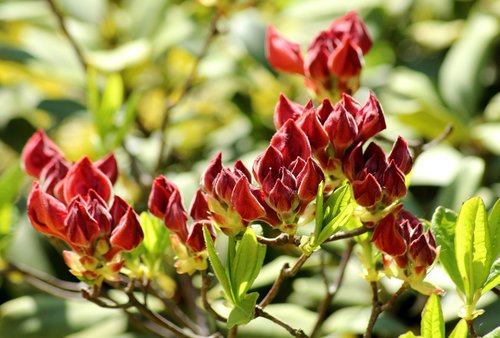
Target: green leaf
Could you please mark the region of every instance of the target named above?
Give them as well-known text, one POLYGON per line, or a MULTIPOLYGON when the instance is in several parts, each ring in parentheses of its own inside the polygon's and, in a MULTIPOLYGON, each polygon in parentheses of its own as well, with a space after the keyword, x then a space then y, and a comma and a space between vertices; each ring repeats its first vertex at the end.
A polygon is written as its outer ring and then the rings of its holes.
POLYGON ((500 284, 500 258, 497 258, 493 264, 491 268, 490 272, 485 282, 481 291, 481 294, 484 294, 500 284))
POLYGON ((20 187, 25 175, 22 169, 18 165, 14 165, 7 170, 0 178, 0 206, 10 203, 12 203, 17 196, 19 192, 20 187))
POLYGON ((215 249, 214 243, 212 238, 210 232, 206 226, 203 226, 203 232, 205 241, 207 248, 208 256, 215 274, 225 292, 227 297, 235 304, 235 298, 233 294, 231 285, 230 281, 227 276, 221 262, 218 257, 218 255, 215 249))
POLYGON ((488 219, 489 233, 491 241, 492 253, 492 257, 497 257, 500 253, 500 197, 494 205, 489 214, 488 219))
POLYGON ((167 247, 169 240, 169 232, 161 220, 153 216, 147 212, 142 212, 140 216, 140 223, 143 230, 144 234, 143 244, 147 252, 153 255, 157 256, 161 256, 167 247))
POLYGON ((97 118, 96 122, 102 139, 104 139, 108 132, 112 129, 114 121, 114 117, 116 113, 120 108, 123 102, 124 88, 123 82, 121 76, 117 72, 107 77, 105 86, 97 114, 97 118))
POLYGON ((140 95, 135 91, 129 98, 126 103, 122 118, 121 119, 120 124, 117 130, 116 130, 114 142, 115 147, 119 147, 126 135, 129 131, 131 126, 134 121, 137 114, 137 108, 139 101, 140 95))
POLYGON ((421 327, 421 332, 423 337, 430 338, 445 338, 445 332, 444 321, 439 298, 436 294, 433 294, 429 297, 422 314, 421 327))
POLYGON ((462 38, 452 47, 446 56, 441 67, 439 75, 439 87, 443 97, 447 104, 465 120, 467 120, 476 113, 478 101, 481 93, 482 83, 481 75, 487 61, 490 57, 491 48, 500 31, 500 26, 496 18, 490 14, 482 13, 478 13, 469 19, 464 31, 462 38))
POLYGON ((235 297, 238 301, 247 292, 257 277, 263 264, 266 251, 266 246, 262 245, 258 242, 252 227, 248 227, 243 236, 236 251, 234 259, 231 263, 231 283, 235 297))
POLYGON ((483 336, 482 338, 500 338, 500 327, 497 327, 492 331, 483 336))
POLYGON ((259 294, 255 292, 248 294, 244 295, 235 305, 235 306, 230 313, 228 317, 227 323, 227 327, 231 328, 236 325, 246 324, 252 320, 254 316, 255 307, 259 294))
POLYGON ((409 331, 404 334, 401 335, 397 338, 416 338, 420 336, 415 336, 415 334, 413 332, 409 331))
POLYGON ((472 304, 474 292, 482 287, 488 276, 492 262, 490 240, 485 207, 483 201, 478 197, 474 197, 465 202, 460 211, 457 221, 455 239, 455 250, 458 269, 464 283, 464 292, 467 298, 468 304, 472 304))
POLYGON ((434 213, 431 223, 432 231, 435 237, 437 243, 440 247, 440 251, 439 260, 450 277, 457 287, 459 289, 464 292, 463 282, 457 264, 455 250, 455 227, 457 219, 457 215, 454 211, 439 206, 434 213))
POLYGON ((454 329, 451 333, 448 338, 467 338, 468 330, 467 322, 463 319, 462 318, 457 324, 454 329))

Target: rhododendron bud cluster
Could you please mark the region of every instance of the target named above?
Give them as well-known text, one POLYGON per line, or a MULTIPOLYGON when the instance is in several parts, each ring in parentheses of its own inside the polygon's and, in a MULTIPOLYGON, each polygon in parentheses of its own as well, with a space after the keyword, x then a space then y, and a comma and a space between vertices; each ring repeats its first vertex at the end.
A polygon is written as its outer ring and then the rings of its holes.
POLYGON ((181 194, 177 186, 163 176, 158 176, 154 180, 148 203, 149 209, 153 215, 163 220, 166 227, 171 231, 170 238, 172 248, 176 256, 176 261, 175 265, 178 273, 187 273, 191 274, 197 270, 204 270, 207 268, 206 255, 206 248, 203 236, 203 226, 207 227, 215 240, 215 233, 211 224, 207 219, 206 208, 205 205, 200 206, 200 203, 206 203, 197 195, 194 200, 191 214, 195 222, 188 227, 188 216, 183 206, 181 194), (200 208, 205 209, 204 213, 200 208))
POLYGON ((73 251, 64 251, 64 257, 73 274, 86 282, 100 284, 103 279, 117 280, 119 272, 124 263, 119 254, 123 251, 130 251, 139 245, 143 238, 143 233, 137 215, 130 205, 118 196, 113 194, 112 187, 118 176, 118 168, 114 156, 110 155, 93 164, 86 156, 75 163, 68 162, 55 144, 40 130, 35 133, 26 144, 22 154, 22 164, 27 172, 40 181, 34 182, 28 201, 28 214, 33 227, 44 234, 56 237, 64 241, 73 251))
POLYGON ((350 94, 356 91, 359 87, 359 78, 364 62, 364 57, 371 48, 372 42, 364 23, 355 12, 351 12, 334 21, 327 30, 320 32, 311 42, 304 57, 301 52, 299 44, 288 40, 277 32, 274 27, 269 26, 267 33, 266 47, 267 57, 271 65, 278 70, 286 72, 299 74, 305 76, 305 85, 318 96, 323 96, 336 98, 342 92, 350 94))

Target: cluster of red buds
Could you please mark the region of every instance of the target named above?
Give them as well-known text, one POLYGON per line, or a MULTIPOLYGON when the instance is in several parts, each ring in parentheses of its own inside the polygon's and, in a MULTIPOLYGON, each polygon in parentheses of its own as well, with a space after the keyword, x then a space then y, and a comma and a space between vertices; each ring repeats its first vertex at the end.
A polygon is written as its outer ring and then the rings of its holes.
POLYGON ((383 252, 383 262, 386 273, 389 277, 395 277, 407 281, 412 288, 425 294, 432 292, 442 293, 442 290, 436 288, 430 284, 423 282, 428 268, 432 266, 436 260, 438 253, 434 236, 429 229, 425 231, 422 223, 409 211, 398 209, 384 217, 376 227, 372 237, 372 241, 378 249, 383 252))
POLYGON ((197 270, 205 270, 207 267, 207 258, 206 247, 203 235, 203 226, 208 228, 214 240, 215 238, 215 232, 210 221, 207 220, 207 213, 208 207, 205 200, 200 196, 196 195, 193 201, 190 214, 195 222, 188 227, 188 216, 183 206, 181 193, 176 185, 163 176, 158 176, 154 180, 148 203, 150 212, 155 216, 163 220, 166 227, 171 231, 170 238, 171 245, 176 257, 176 261, 175 266, 178 273, 187 273, 191 274, 197 270))
POLYGON ((118 254, 123 251, 130 251, 139 245, 143 238, 143 232, 136 213, 130 205, 119 197, 113 194, 113 186, 118 176, 117 162, 112 154, 95 163, 84 157, 75 163, 68 162, 60 150, 47 136, 43 131, 39 130, 28 141, 22 152, 22 163, 27 173, 37 179, 28 198, 28 215, 33 226, 37 231, 63 240, 73 250, 64 252, 64 257, 73 274, 89 284, 99 284, 105 279, 115 281, 124 262, 118 254))
POLYGON ((364 62, 364 56, 371 48, 372 42, 364 23, 356 12, 351 12, 334 21, 327 30, 321 32, 314 38, 309 46, 305 57, 302 55, 299 44, 288 40, 278 33, 272 26, 268 27, 266 46, 268 59, 271 65, 278 70, 286 72, 299 74, 305 76, 306 87, 313 91, 317 96, 336 97, 342 92, 350 94, 356 91, 359 87, 359 78, 364 62))

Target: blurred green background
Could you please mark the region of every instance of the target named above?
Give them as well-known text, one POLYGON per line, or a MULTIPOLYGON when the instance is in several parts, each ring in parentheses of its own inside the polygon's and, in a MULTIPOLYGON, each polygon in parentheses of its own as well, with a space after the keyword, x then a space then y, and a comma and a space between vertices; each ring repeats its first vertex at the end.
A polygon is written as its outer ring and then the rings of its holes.
MULTIPOLYGON (((1 0, 0 11, 0 255, 65 279, 72 279, 57 252, 32 229, 26 216, 26 198, 31 182, 19 168, 19 154, 25 142, 37 128, 44 128, 72 161, 87 153, 94 160, 114 150, 122 170, 116 193, 135 203, 137 211, 144 210, 148 191, 146 187, 152 176, 161 172, 181 185, 188 205, 206 163, 220 150, 228 164, 240 157, 249 165, 256 154, 265 148, 274 131, 272 116, 280 92, 304 105, 309 98, 301 77, 275 73, 266 62, 264 47, 266 25, 272 23, 282 34, 306 47, 309 41, 336 18, 352 10, 358 11, 367 24, 374 42, 362 74, 362 87, 354 96, 362 102, 372 89, 380 99, 387 116, 386 138, 395 138, 399 133, 412 140, 430 140, 440 135, 449 123, 455 128, 446 141, 422 154, 414 166, 406 206, 420 217, 430 217, 438 204, 457 210, 468 197, 479 194, 489 206, 500 193, 500 1, 406 0, 328 0, 226 1, 226 11, 217 23, 218 33, 197 68, 186 95, 177 103, 204 43, 215 8, 196 1, 140 0, 55 0, 69 33, 84 53, 88 71, 84 69, 46 1, 1 0), (161 140, 166 140, 165 157, 158 163, 161 140)), ((147 337, 144 333, 136 332, 119 311, 100 309, 96 305, 57 300, 11 278, 0 280, 0 337, 147 337)), ((359 264, 354 261, 349 267, 347 280, 334 303, 335 312, 327 319, 324 332, 327 337, 352 337, 362 332, 369 313, 370 289, 359 276, 359 264)), ((319 260, 312 260, 298 277, 287 285, 289 293, 278 300, 294 304, 270 306, 268 310, 306 329, 314 324, 314 312, 322 296, 322 282, 318 272, 319 260)), ((420 312, 425 298, 407 292, 394 312, 383 314, 375 330, 380 337, 393 337, 409 329, 418 329, 420 312)), ((438 266, 429 277, 448 292, 443 299, 445 318, 453 328, 459 303, 452 285, 438 266)), ((499 325, 500 304, 492 294, 483 301, 487 313, 476 321, 477 332, 482 335, 499 325)), ((286 336, 286 332, 259 320, 240 330, 241 337, 286 336)), ((265 267, 256 287, 269 286, 282 262, 279 258, 265 267)), ((384 288, 394 292, 398 282, 389 281, 384 288)), ((339 260, 334 246, 331 261, 339 260)), ((334 277, 335 267, 326 271, 334 277)))

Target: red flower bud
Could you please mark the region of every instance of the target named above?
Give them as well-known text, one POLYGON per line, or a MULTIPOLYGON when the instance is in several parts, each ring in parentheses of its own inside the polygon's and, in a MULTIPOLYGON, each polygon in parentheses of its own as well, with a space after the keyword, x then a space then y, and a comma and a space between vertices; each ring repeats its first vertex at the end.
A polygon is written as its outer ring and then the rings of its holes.
POLYGON ((389 165, 386 169, 383 176, 383 185, 388 195, 391 199, 397 199, 405 196, 406 194, 405 176, 396 165, 394 161, 391 161, 389 165))
POLYGON ((192 201, 190 208, 190 215, 193 219, 198 221, 201 220, 206 220, 209 216, 209 209, 207 199, 205 195, 201 190, 202 189, 198 189, 192 201))
POLYGON ((382 189, 380 185, 372 174, 367 174, 365 178, 361 181, 353 181, 352 185, 354 196, 358 204, 365 207, 369 207, 373 206, 382 199, 382 189))
POLYGON ((113 220, 111 215, 107 208, 106 202, 93 190, 91 190, 87 196, 88 199, 87 204, 87 209, 90 216, 96 220, 99 226, 100 232, 104 234, 109 234, 111 231, 113 220))
POLYGON ((163 176, 159 176, 154 179, 151 192, 149 197, 148 204, 149 209, 153 215, 159 218, 163 219, 167 211, 169 202, 172 197, 173 193, 178 190, 177 186, 172 182, 163 176))
POLYGON ((193 223, 190 229, 188 237, 185 243, 186 243, 193 252, 200 252, 206 249, 206 244, 204 238, 203 232, 203 228, 205 225, 208 229, 213 241, 216 237, 215 232, 211 222, 204 220, 200 221, 193 223))
POLYGON ((251 184, 252 179, 251 174, 249 170, 243 163, 241 160, 237 160, 234 165, 234 172, 237 177, 246 176, 246 177, 251 184))
POLYGON ((276 104, 274 112, 274 122, 276 129, 280 129, 285 122, 289 119, 296 120, 301 116, 304 110, 303 106, 288 99, 284 94, 280 94, 278 103, 276 104))
POLYGON ((264 191, 268 192, 271 188, 277 178, 279 168, 283 167, 283 158, 281 153, 272 145, 267 148, 265 152, 261 154, 255 159, 253 167, 253 171, 255 179, 263 186, 264 191), (271 186, 264 185, 264 183, 269 176, 271 186))
POLYGON ((383 181, 383 177, 386 167, 387 169, 387 164, 385 154, 381 147, 376 144, 377 143, 371 142, 364 152, 365 168, 367 172, 371 173, 381 182, 383 181))
POLYGON ((379 223, 376 227, 373 233, 372 241, 378 249, 392 256, 400 256, 404 254, 407 250, 407 246, 405 242, 398 229, 396 222, 396 218, 393 213, 391 213, 384 217, 379 223))
POLYGON ((365 104, 358 113, 356 117, 359 132, 358 139, 361 141, 365 141, 374 136, 379 132, 385 129, 386 125, 383 111, 381 106, 379 102, 371 91, 369 98, 365 104))
POLYGON ((231 205, 240 215, 242 219, 248 222, 255 220, 263 216, 265 213, 264 207, 260 204, 256 197, 251 192, 249 183, 246 176, 242 176, 238 181, 235 186, 231 196, 231 205))
POLYGON ((330 72, 328 66, 328 59, 330 51, 327 45, 331 39, 327 32, 321 32, 316 38, 311 45, 308 50, 307 54, 305 58, 305 62, 304 67, 306 76, 317 81, 324 82, 330 77, 330 72))
POLYGON ((342 79, 350 78, 359 76, 364 63, 361 49, 351 41, 350 37, 345 37, 340 46, 338 46, 328 58, 328 67, 333 74, 342 79))
POLYGON ((409 251, 411 258, 415 263, 417 267, 427 267, 432 265, 437 256, 436 251, 436 247, 432 233, 428 232, 427 234, 421 233, 419 237, 411 242, 409 251))
POLYGON ((328 135, 327 133, 321 124, 315 111, 313 110, 309 110, 305 112, 301 119, 299 119, 297 123, 299 127, 303 130, 307 137, 314 152, 324 148, 328 145, 329 141, 328 135))
POLYGON ((297 197, 293 190, 289 187, 284 184, 281 179, 278 179, 273 187, 269 193, 268 198, 269 205, 279 214, 286 214, 292 211, 296 207, 296 203, 297 197))
POLYGON ((130 206, 126 201, 119 197, 119 196, 115 195, 114 198, 113 202, 109 211, 111 216, 115 226, 120 220, 126 213, 130 206))
POLYGON ((215 195, 220 199, 227 203, 231 200, 231 195, 234 188, 238 179, 235 174, 228 169, 224 167, 217 176, 213 182, 214 190, 215 195))
POLYGON ((187 237, 187 215, 182 204, 180 193, 178 190, 175 190, 169 200, 164 218, 164 222, 167 228, 173 231, 179 235, 184 242, 187 237))
POLYGON ((408 145, 405 139, 399 136, 394 144, 390 154, 389 153, 388 159, 389 163, 392 160, 404 174, 408 174, 411 170, 413 164, 413 160, 411 155, 409 149, 408 145))
POLYGON ((100 170, 108 177, 112 184, 115 184, 118 177, 118 167, 115 156, 112 153, 94 163, 94 165, 100 170))
POLYGON ((362 144, 358 144, 354 149, 349 152, 347 156, 344 160, 342 164, 343 173, 347 176, 350 181, 354 181, 358 175, 363 169, 365 165, 363 155, 362 144))
POLYGON ((67 211, 65 205, 55 198, 41 190, 38 182, 34 182, 33 185, 32 190, 28 198, 28 215, 33 226, 36 230, 45 234, 58 237, 65 240, 64 229, 64 222, 67 215, 67 211))
POLYGON ((110 244, 115 248, 125 251, 131 251, 140 244, 143 239, 144 235, 137 215, 133 209, 130 206, 127 211, 113 230, 111 234, 110 240, 110 244))
POLYGON ((270 25, 267 30, 266 43, 266 53, 268 61, 275 69, 292 73, 303 74, 304 66, 299 44, 289 41, 281 35, 270 25))
POLYGON ((302 171, 297 178, 297 180, 299 183, 298 191, 298 195, 300 199, 303 204, 307 204, 316 198, 318 187, 321 181, 325 179, 324 175, 321 169, 315 161, 311 158, 309 158, 305 167, 302 171))
POLYGON ((335 148, 337 157, 341 157, 346 149, 354 143, 358 132, 356 124, 353 116, 347 112, 343 106, 338 104, 335 107, 333 112, 326 121, 324 127, 327 132, 332 143, 335 148))
POLYGON ((331 34, 336 38, 342 41, 345 36, 348 36, 353 42, 355 44, 361 48, 363 54, 365 54, 370 50, 372 46, 372 42, 368 32, 366 26, 357 13, 352 11, 347 14, 339 18, 332 23, 329 28, 331 34))
POLYGON ((40 129, 34 134, 30 138, 27 142, 22 151, 21 158, 21 162, 24 169, 29 175, 39 179, 42 169, 55 157, 63 157, 62 153, 58 147, 48 138, 44 131, 40 129))
POLYGON ((272 138, 270 144, 278 150, 282 154, 284 165, 286 166, 299 157, 305 159, 311 156, 311 149, 306 134, 297 126, 296 122, 292 120, 288 120, 276 133, 272 138))
POLYGON ((70 167, 69 163, 61 157, 54 157, 42 170, 40 173, 40 181, 43 187, 43 190, 60 200, 64 201, 63 186, 63 181, 70 167))
POLYGON ((81 248, 88 249, 92 248, 92 242, 97 238, 100 233, 99 223, 90 215, 82 198, 79 196, 72 200, 72 201, 68 208, 68 214, 65 221, 66 233, 68 241, 71 245, 81 248))
POLYGON ((212 193, 213 191, 213 182, 214 180, 221 171, 223 167, 222 162, 222 154, 219 152, 216 156, 209 164, 202 177, 203 189, 204 191, 208 193, 212 193))
POLYGON ((112 185, 109 179, 98 169, 92 163, 88 157, 84 157, 71 167, 66 176, 64 186, 64 194, 67 204, 75 197, 79 195, 84 196, 91 190, 93 190, 106 201, 109 201, 112 193, 112 185))

